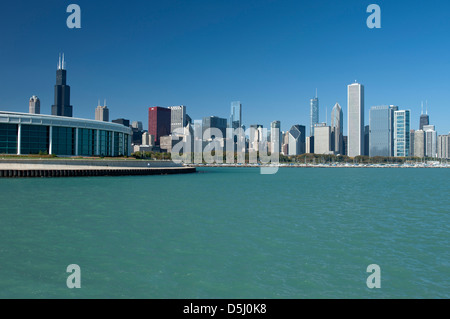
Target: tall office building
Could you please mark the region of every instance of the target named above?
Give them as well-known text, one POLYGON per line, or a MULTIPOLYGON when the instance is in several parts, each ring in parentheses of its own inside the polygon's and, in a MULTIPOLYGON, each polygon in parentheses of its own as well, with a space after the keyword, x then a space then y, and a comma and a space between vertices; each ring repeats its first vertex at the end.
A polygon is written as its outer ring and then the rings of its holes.
POLYGON ((384 156, 386 157, 393 156, 394 148, 394 112, 398 110, 398 106, 372 106, 369 113, 369 157, 380 156, 384 156))
POLYGON ((399 110, 394 112, 394 157, 407 157, 411 155, 409 153, 410 149, 410 110, 399 110))
POLYGON ((131 125, 131 128, 138 131, 143 131, 143 123, 140 121, 133 121, 131 125))
POLYGON ((96 109, 95 112, 95 120, 109 122, 109 110, 106 105, 106 102, 104 106, 101 106, 99 101, 99 104, 96 109))
POLYGON ((422 109, 420 119, 419 129, 422 130, 424 126, 429 125, 429 115, 427 113, 427 106, 426 109, 426 114, 423 114, 423 101, 422 103, 422 109))
POLYGON ((70 86, 67 85, 66 81, 67 73, 65 67, 64 53, 61 60, 60 56, 57 69, 56 76, 56 80, 54 100, 54 105, 52 105, 52 115, 60 116, 73 117, 73 108, 70 104, 70 86))
POLYGON ((231 103, 231 113, 229 126, 234 129, 241 127, 242 127, 242 105, 240 101, 234 101, 232 102, 231 103))
POLYGON ((414 145, 415 147, 414 141, 414 137, 415 131, 416 130, 412 129, 410 131, 410 157, 415 156, 414 153, 415 153, 414 150, 414 145))
POLYGON ((171 106, 167 108, 171 110, 171 134, 175 129, 179 128, 183 128, 187 125, 186 106, 182 105, 180 106, 171 106))
POLYGON ((311 99, 310 102, 310 136, 314 136, 314 125, 318 123, 319 123, 319 100, 317 96, 317 91, 316 93, 316 97, 311 99))
POLYGON ((424 125, 423 129, 425 133, 425 156, 428 157, 437 157, 437 133, 434 125, 424 125))
POLYGON ((449 135, 439 135, 438 137, 437 150, 437 154, 438 158, 445 159, 450 159, 450 132, 449 135))
POLYGON ((364 151, 363 155, 368 156, 369 156, 369 125, 366 125, 364 128, 364 151))
POLYGON ((348 150, 347 155, 351 157, 359 156, 364 154, 364 86, 358 83, 354 83, 348 86, 348 150))
POLYGON ((425 148, 425 132, 422 130, 416 130, 414 133, 414 156, 417 157, 425 157, 426 153, 425 148))
POLYGON ((30 98, 29 103, 29 113, 32 114, 40 114, 40 101, 38 97, 34 95, 30 98))
POLYGON ((281 152, 282 141, 281 140, 281 125, 280 121, 274 121, 272 122, 271 123, 270 137, 271 149, 271 153, 277 153, 281 152), (276 149, 274 148, 277 143, 278 147, 276 149))
POLYGON ((305 126, 299 125, 293 125, 289 131, 288 140, 288 155, 290 156, 295 155, 299 155, 304 154, 306 149, 305 126))
POLYGON ((331 150, 336 154, 344 154, 343 149, 343 114, 340 104, 336 103, 332 110, 331 115, 331 150))
POLYGON ((155 137, 154 141, 156 146, 160 146, 160 139, 162 136, 166 136, 170 135, 171 123, 171 111, 170 109, 157 106, 153 107, 149 107, 148 124, 149 129, 148 130, 149 134, 155 137))
POLYGON ((261 143, 265 141, 264 139, 263 132, 263 125, 257 124, 252 124, 254 125, 250 125, 249 144, 249 150, 258 151, 262 150, 261 145, 262 147, 261 143))
POLYGON ((333 153, 331 149, 331 127, 326 125, 326 123, 321 123, 319 124, 315 124, 314 131, 314 153, 317 154, 331 154, 333 153))
POLYGON ((348 156, 348 152, 347 154, 348 148, 348 136, 344 136, 343 139, 343 149, 344 153, 342 155, 348 156))
POLYGON ((226 138, 226 136, 227 120, 224 118, 220 118, 216 116, 212 116, 208 117, 204 117, 202 123, 202 127, 203 135, 207 129, 212 128, 216 128, 220 130, 222 134, 222 138, 226 138))

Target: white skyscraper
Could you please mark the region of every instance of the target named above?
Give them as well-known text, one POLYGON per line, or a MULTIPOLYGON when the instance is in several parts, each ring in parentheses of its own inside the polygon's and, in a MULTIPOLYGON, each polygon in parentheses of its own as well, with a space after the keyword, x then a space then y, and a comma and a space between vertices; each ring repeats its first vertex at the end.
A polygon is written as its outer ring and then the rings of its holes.
POLYGON ((183 128, 185 127, 187 123, 186 116, 186 106, 182 105, 178 106, 172 106, 168 107, 171 111, 171 127, 170 131, 171 133, 177 128, 183 128))
POLYGON ((330 126, 327 126, 326 123, 320 123, 315 125, 314 130, 314 153, 317 154, 333 154, 333 151, 331 149, 331 130, 330 126))
POLYGON ((281 136, 280 125, 280 121, 274 121, 272 122, 271 123, 270 137, 271 147, 271 152, 274 153, 279 153, 281 150, 281 136))
POLYGON ((30 98, 29 103, 29 113, 34 114, 40 114, 40 101, 38 97, 34 95, 30 98))
POLYGON ((423 129, 425 133, 425 148, 426 156, 429 157, 437 157, 437 133, 434 125, 425 125, 424 124, 423 129))
POLYGON ((358 83, 354 83, 348 86, 348 150, 347 155, 351 157, 359 156, 360 155, 364 155, 364 86, 358 83))

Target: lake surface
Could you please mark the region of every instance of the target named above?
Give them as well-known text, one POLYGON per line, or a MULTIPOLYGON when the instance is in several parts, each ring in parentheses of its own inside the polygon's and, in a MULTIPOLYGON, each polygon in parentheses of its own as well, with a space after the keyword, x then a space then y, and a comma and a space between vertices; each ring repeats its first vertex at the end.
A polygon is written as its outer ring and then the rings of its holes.
POLYGON ((165 176, 96 177, 16 179, 0 179, 0 298, 316 298, 450 298, 450 169, 352 168, 282 168, 276 175, 260 175, 258 168, 199 168, 196 174, 165 176), (78 264, 81 269, 81 289, 69 289, 66 285, 68 264, 78 264), (369 289, 366 284, 369 264, 378 264, 381 269, 381 289, 369 289))

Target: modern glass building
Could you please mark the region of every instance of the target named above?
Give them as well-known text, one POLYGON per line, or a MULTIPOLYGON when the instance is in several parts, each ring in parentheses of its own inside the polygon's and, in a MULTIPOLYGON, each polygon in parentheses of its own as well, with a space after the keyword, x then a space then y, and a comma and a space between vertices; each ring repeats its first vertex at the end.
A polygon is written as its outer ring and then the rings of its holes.
POLYGON ((332 110, 331 115, 331 150, 336 154, 344 154, 343 145, 343 114, 341 106, 337 102, 332 110))
POLYGON ((212 116, 208 117, 204 117, 202 121, 202 125, 203 135, 207 129, 212 128, 216 128, 220 130, 222 134, 222 138, 226 138, 226 136, 227 120, 224 118, 220 118, 215 116, 212 116))
POLYGON ((242 126, 242 105, 240 101, 235 101, 231 102, 231 110, 230 123, 230 127, 234 129, 239 128, 242 126))
POLYGON ((122 125, 113 123, 67 117, 22 113, 6 112, 0 111, 0 154, 12 154, 23 155, 43 153, 68 156, 121 156, 125 155, 129 156, 131 152, 131 129, 122 125))
POLYGON ((394 111, 394 157, 407 157, 411 155, 409 153, 410 149, 410 110, 401 110, 397 111, 394 111))
POLYGON ((314 125, 318 123, 319 123, 319 100, 317 96, 316 97, 311 99, 310 102, 310 136, 314 136, 314 125))
POLYGON ((398 110, 398 106, 374 106, 370 108, 369 117, 369 156, 373 157, 376 156, 384 156, 386 157, 393 156, 394 150, 394 112, 398 110))
POLYGON ((347 155, 351 157, 359 156, 364 154, 364 86, 358 83, 354 83, 348 86, 348 150, 347 155))

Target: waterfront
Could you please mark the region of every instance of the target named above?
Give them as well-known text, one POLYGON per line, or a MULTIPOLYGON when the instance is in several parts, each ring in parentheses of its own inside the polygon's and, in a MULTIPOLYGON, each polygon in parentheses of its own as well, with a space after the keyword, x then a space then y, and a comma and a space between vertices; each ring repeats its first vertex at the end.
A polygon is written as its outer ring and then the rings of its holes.
POLYGON ((0 298, 291 298, 450 298, 449 209, 450 171, 445 169, 428 170, 419 168, 414 170, 388 169, 289 169, 281 168, 275 175, 259 175, 259 168, 203 168, 197 174, 161 176, 89 177, 54 179, 0 179, 0 252, 0 298), (65 267, 74 263, 81 266, 82 289, 67 289, 65 267), (380 265, 382 288, 371 290, 366 287, 366 266, 374 263, 380 265))

